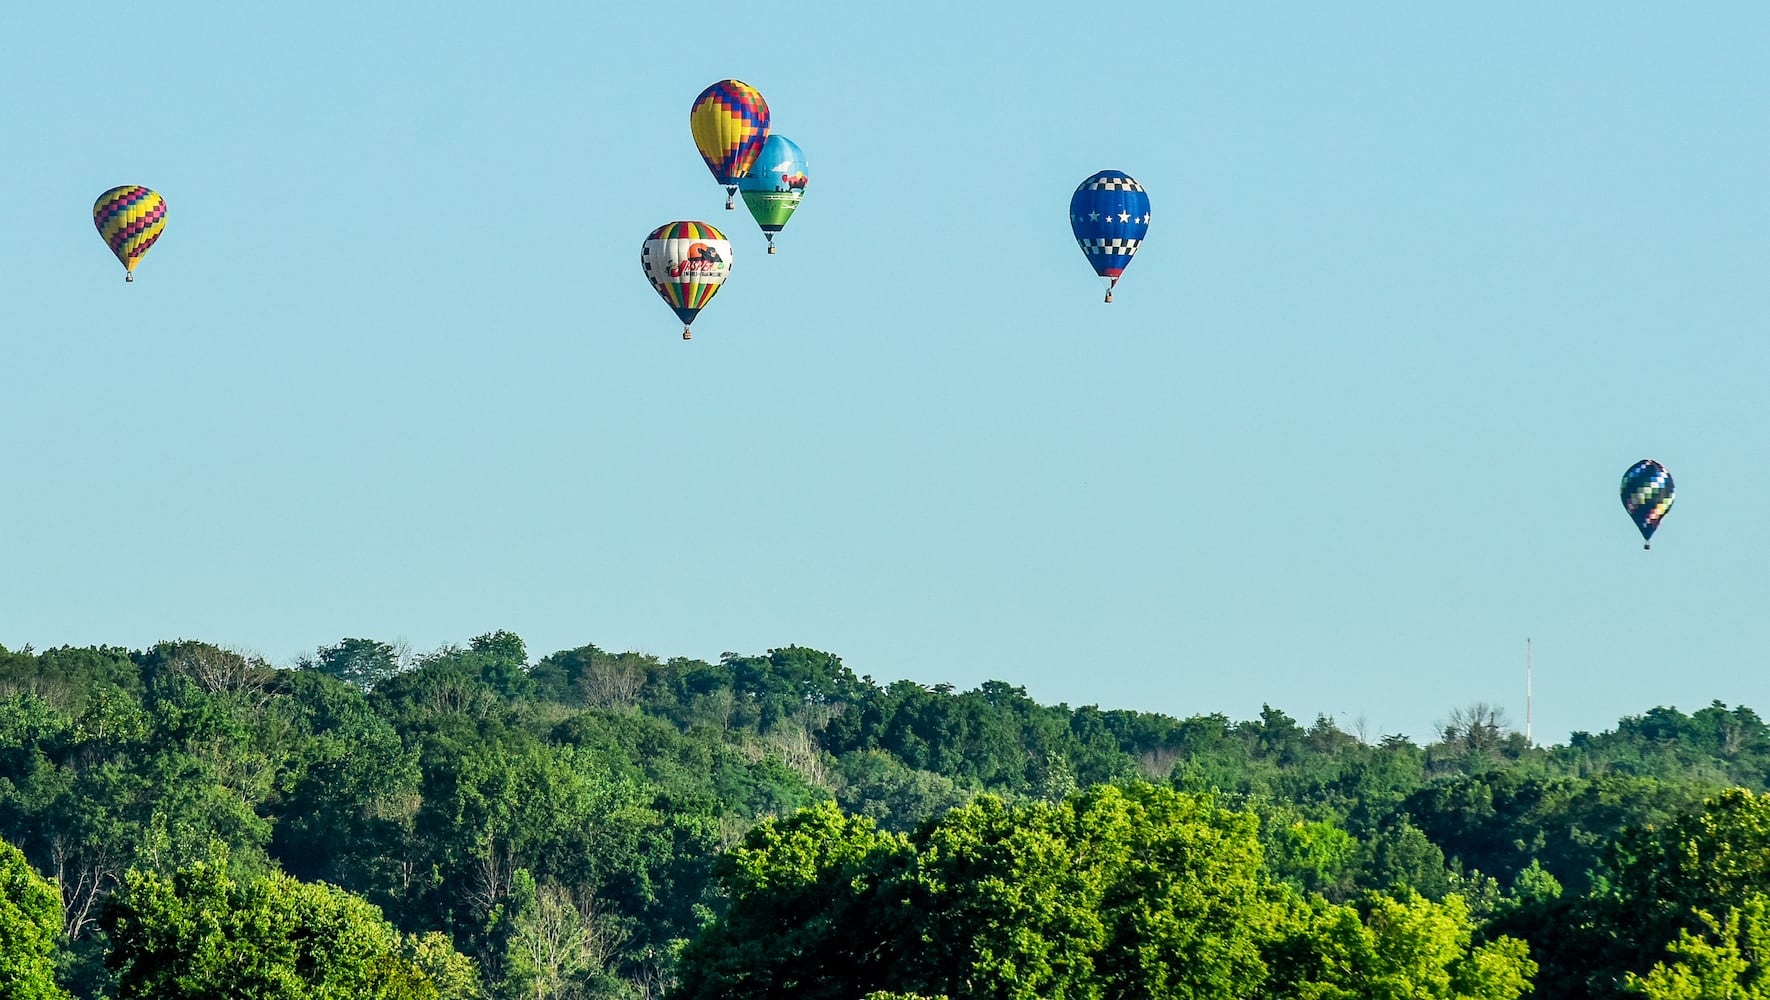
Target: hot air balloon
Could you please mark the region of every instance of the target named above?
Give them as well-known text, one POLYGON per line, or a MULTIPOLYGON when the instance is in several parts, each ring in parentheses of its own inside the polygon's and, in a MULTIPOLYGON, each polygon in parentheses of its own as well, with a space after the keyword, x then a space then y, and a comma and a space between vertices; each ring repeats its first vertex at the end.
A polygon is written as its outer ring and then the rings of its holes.
POLYGON ((697 149, 718 183, 726 187, 728 195, 726 209, 733 209, 739 181, 748 174, 768 136, 770 118, 767 103, 759 92, 740 81, 729 79, 710 85, 696 98, 690 113, 691 130, 697 149))
POLYGON ((730 243, 718 229, 704 222, 675 221, 655 229, 642 244, 641 262, 644 272, 654 288, 684 323, 683 340, 691 339, 690 326, 698 313, 714 296, 730 272, 732 251, 730 243))
POLYGON ((126 269, 126 281, 133 282, 133 272, 140 260, 162 235, 166 224, 167 208, 165 201, 158 193, 140 185, 123 185, 108 190, 98 198, 93 207, 94 223, 100 235, 126 269))
POLYGON ((1106 281, 1105 302, 1112 302, 1112 290, 1147 234, 1150 218, 1150 200, 1142 187, 1124 172, 1104 169, 1083 181, 1072 196, 1069 212, 1074 236, 1095 272, 1106 281))
POLYGON ((739 180, 738 187, 747 206, 768 240, 767 253, 775 254, 774 235, 781 231, 799 204, 808 181, 804 156, 797 145, 778 133, 768 137, 749 173, 739 180))
POLYGON ((1644 540, 1644 549, 1651 549, 1650 540, 1660 522, 1672 506, 1675 496, 1674 480, 1662 464, 1650 459, 1644 459, 1630 467, 1624 474, 1621 485, 1621 501, 1638 528, 1644 540))

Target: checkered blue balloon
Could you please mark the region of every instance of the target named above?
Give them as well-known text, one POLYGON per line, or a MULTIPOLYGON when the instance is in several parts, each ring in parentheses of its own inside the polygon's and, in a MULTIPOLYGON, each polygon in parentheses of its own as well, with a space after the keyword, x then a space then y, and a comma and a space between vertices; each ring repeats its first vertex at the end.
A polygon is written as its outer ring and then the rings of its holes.
POLYGON ((1134 179, 1121 171, 1103 170, 1083 181, 1072 196, 1069 213, 1074 237, 1096 273, 1108 283, 1107 301, 1111 302, 1111 290, 1137 252, 1148 231, 1151 216, 1149 196, 1134 179))

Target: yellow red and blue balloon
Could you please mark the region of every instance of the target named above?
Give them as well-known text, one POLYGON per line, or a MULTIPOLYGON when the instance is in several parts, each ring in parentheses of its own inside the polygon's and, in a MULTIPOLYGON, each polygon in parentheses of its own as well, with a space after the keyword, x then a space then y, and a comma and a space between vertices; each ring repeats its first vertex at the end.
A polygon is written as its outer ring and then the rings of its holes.
POLYGON ((141 185, 121 185, 101 194, 93 206, 94 223, 100 235, 126 270, 126 281, 133 281, 133 271, 146 253, 162 235, 167 222, 167 208, 164 197, 141 185))
POLYGON ((727 209, 733 209, 738 182, 748 174, 769 135, 770 117, 767 103, 756 89, 736 79, 726 79, 709 86, 695 99, 690 111, 690 126, 696 147, 715 180, 728 190, 727 209))

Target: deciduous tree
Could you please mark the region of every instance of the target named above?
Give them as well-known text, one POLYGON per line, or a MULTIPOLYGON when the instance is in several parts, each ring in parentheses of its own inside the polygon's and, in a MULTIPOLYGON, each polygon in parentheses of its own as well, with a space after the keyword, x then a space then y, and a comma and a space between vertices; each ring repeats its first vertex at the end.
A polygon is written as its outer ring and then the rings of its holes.
POLYGON ((30 867, 21 850, 0 839, 0 1000, 65 1000, 66 994, 56 986, 54 979, 54 948, 61 926, 60 900, 54 887, 30 867))
POLYGON ((279 873, 240 883, 231 878, 224 852, 211 860, 181 868, 168 876, 135 869, 125 879, 125 889, 111 901, 105 920, 113 947, 107 962, 117 973, 117 1000, 187 1000, 194 997, 250 997, 265 1000, 437 1000, 439 992, 429 976, 405 956, 400 936, 372 905, 335 887, 301 882, 279 873))

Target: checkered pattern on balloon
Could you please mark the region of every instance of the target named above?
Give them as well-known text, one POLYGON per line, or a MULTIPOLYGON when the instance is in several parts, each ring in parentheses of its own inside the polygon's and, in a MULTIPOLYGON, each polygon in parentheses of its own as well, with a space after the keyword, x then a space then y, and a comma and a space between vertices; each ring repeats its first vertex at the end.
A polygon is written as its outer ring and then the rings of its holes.
POLYGON ((732 246, 720 230, 704 222, 676 221, 657 228, 642 242, 641 265, 647 279, 684 324, 683 339, 691 339, 690 327, 700 310, 710 302, 731 270, 732 246))
POLYGON ((164 233, 167 217, 167 207, 163 198, 151 189, 138 185, 121 185, 105 192, 94 202, 93 217, 95 226, 107 245, 126 269, 126 281, 133 281, 133 271, 146 253, 164 233))
POLYGON ((770 116, 767 103, 756 89, 740 81, 727 79, 714 84, 702 91, 691 107, 690 120, 691 131, 697 150, 716 181, 727 189, 727 209, 733 209, 738 182, 749 173, 769 135, 770 116))
POLYGON ((1651 548, 1651 539, 1665 515, 1669 512, 1675 498, 1675 483, 1668 471, 1657 461, 1646 459, 1631 466, 1623 476, 1620 490, 1622 503, 1644 539, 1644 548, 1651 548))
POLYGON ((1107 285, 1105 301, 1111 302, 1113 289, 1146 237, 1151 219, 1151 208, 1148 194, 1134 179, 1119 170, 1099 171, 1080 184, 1072 196, 1069 212, 1073 235, 1089 263, 1107 285))

